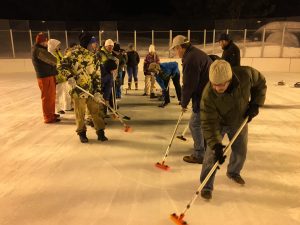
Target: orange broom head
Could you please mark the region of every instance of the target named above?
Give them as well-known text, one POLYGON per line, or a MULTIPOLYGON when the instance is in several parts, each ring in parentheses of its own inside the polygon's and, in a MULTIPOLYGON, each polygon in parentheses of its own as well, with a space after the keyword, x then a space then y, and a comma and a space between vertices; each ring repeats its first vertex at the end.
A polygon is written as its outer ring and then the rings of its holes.
POLYGON ((132 128, 130 126, 126 125, 124 128, 124 131, 127 132, 132 132, 132 128))
POLYGON ((158 162, 154 165, 158 168, 166 171, 170 170, 170 167, 169 166, 164 164, 165 163, 160 163, 158 162))
POLYGON ((170 215, 170 218, 175 224, 180 225, 188 225, 186 221, 183 220, 184 215, 182 214, 179 216, 176 215, 176 213, 174 213, 170 215))

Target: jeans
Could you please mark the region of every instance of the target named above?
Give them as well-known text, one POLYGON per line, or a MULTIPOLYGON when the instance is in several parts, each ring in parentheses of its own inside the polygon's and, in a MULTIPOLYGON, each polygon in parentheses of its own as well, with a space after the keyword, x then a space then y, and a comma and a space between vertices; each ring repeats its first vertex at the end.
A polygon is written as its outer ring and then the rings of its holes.
MULTIPOLYGON (((227 173, 231 175, 240 175, 240 171, 242 170, 244 163, 246 159, 247 150, 248 136, 248 125, 246 124, 242 131, 240 133, 231 147, 232 148, 232 152, 230 156, 229 163, 227 167, 227 173)), ((208 147, 206 150, 203 163, 200 179, 201 182, 205 179, 207 175, 215 163, 215 157, 214 150, 208 147)), ((226 132, 230 141, 231 140, 235 134, 239 127, 223 127, 222 126, 221 131, 223 138, 226 132)), ((216 170, 205 185, 203 189, 209 190, 213 191, 213 185, 216 172, 216 170)))
POLYGON ((133 77, 135 82, 139 81, 138 80, 138 76, 137 78, 138 72, 138 66, 133 66, 135 67, 128 66, 127 68, 128 78, 128 82, 130 82, 131 84, 132 80, 132 75, 133 77))
POLYGON ((200 112, 196 113, 192 112, 189 123, 189 126, 194 143, 194 152, 192 155, 197 158, 200 158, 204 156, 205 148, 205 144, 201 127, 200 120, 200 112))

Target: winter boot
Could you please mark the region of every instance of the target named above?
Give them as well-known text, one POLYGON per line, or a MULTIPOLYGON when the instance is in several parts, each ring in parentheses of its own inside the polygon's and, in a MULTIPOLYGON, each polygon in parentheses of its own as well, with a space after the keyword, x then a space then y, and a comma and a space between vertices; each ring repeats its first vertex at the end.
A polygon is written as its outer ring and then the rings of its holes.
POLYGON ((135 82, 135 90, 138 90, 138 82, 135 82))
POLYGON ((210 200, 212 197, 212 192, 209 190, 201 190, 201 197, 205 199, 206 200, 210 200))
POLYGON ((103 141, 101 142, 106 141, 109 139, 105 136, 104 131, 102 128, 101 130, 99 130, 96 132, 98 136, 98 140, 103 141))
POLYGON ((131 90, 131 82, 128 82, 128 88, 126 89, 131 90))
POLYGON ((87 143, 88 141, 88 139, 86 135, 86 131, 82 131, 84 132, 80 132, 78 133, 81 143, 87 143))
POLYGON ((150 99, 157 98, 157 96, 155 96, 155 93, 151 93, 150 95, 150 99))

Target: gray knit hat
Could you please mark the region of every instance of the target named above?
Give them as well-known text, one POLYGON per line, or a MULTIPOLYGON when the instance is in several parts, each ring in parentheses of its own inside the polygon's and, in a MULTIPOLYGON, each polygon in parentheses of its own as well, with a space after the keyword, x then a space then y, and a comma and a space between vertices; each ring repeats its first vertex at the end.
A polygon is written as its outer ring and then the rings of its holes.
POLYGON ((211 83, 216 84, 221 84, 226 82, 232 79, 232 70, 230 65, 227 61, 223 60, 216 60, 211 64, 209 72, 209 79, 211 83))

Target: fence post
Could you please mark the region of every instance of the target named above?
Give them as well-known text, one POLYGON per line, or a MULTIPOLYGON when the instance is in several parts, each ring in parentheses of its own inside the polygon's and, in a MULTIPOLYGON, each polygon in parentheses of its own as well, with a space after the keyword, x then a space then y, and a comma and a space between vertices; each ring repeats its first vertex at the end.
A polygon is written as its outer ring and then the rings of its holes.
POLYGON ((119 43, 119 33, 117 29, 116 32, 116 37, 117 41, 116 39, 117 43, 119 43))
POLYGON ((152 30, 152 45, 154 45, 154 30, 152 30))
POLYGON ((261 51, 261 58, 262 58, 264 54, 265 40, 265 34, 266 30, 264 27, 263 32, 262 42, 261 51))
POLYGON ((206 46, 206 29, 204 29, 204 35, 203 39, 204 39, 203 47, 205 50, 206 46))
POLYGON ((188 33, 188 40, 190 43, 190 31, 189 29, 187 35, 188 33))
POLYGON ((215 34, 216 30, 214 28, 213 33, 213 48, 212 52, 214 55, 215 49, 215 34))
POLYGON ((65 30, 65 34, 66 48, 70 47, 69 46, 68 41, 68 37, 67 30, 65 30))
POLYGON ((134 30, 134 50, 136 50, 136 30, 134 30))
POLYGON ((15 58, 15 54, 14 43, 12 29, 10 29, 10 32, 11 44, 13 56, 13 58, 15 58))
POLYGON ((246 53, 246 41, 247 33, 247 29, 245 29, 244 32, 244 41, 243 46, 244 44, 243 49, 244 49, 243 53, 243 57, 245 57, 246 53))
POLYGON ((50 39, 51 38, 49 29, 47 32, 48 34, 48 39, 50 39))
POLYGON ((172 45, 172 30, 170 30, 169 33, 169 50, 168 48, 169 52, 169 59, 171 57, 171 53, 170 49, 172 45))
POLYGON ((284 43, 284 39, 286 27, 286 23, 283 28, 282 35, 281 45, 280 52, 280 56, 282 59, 283 55, 284 43))
POLYGON ((99 46, 101 46, 102 38, 102 31, 99 30, 99 35, 98 33, 99 37, 99 46))
POLYGON ((229 29, 226 29, 226 34, 229 34, 229 29))
POLYGON ((32 36, 32 34, 31 29, 29 29, 30 43, 32 48, 33 45, 32 36))

